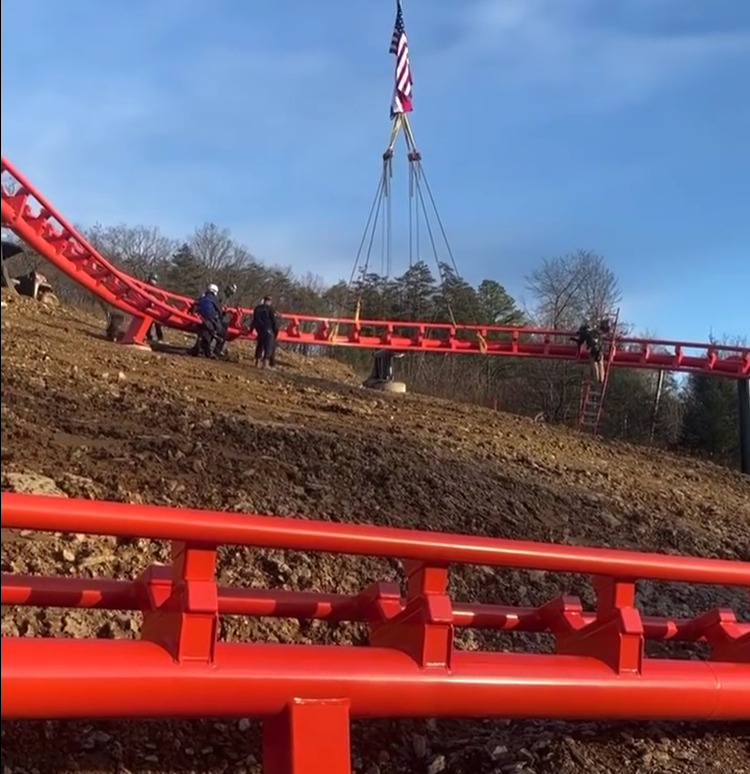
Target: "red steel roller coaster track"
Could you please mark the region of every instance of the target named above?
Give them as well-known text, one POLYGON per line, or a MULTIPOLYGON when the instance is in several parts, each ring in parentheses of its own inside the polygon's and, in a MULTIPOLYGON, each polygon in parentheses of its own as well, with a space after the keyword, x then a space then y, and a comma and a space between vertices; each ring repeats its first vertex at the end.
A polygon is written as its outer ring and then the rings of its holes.
MULTIPOLYGON (((135 318, 127 339, 130 343, 140 343, 152 319, 171 328, 193 331, 198 321, 188 310, 193 300, 149 285, 123 272, 108 261, 3 157, 1 161, 2 177, 1 223, 65 274, 103 300, 135 318)), ((397 320, 357 320, 349 318, 329 318, 284 312, 285 325, 279 335, 280 341, 308 344, 448 352, 578 360, 585 357, 579 347, 569 341, 569 332, 521 326, 459 325, 397 320)), ((690 372, 706 372, 732 378, 750 375, 750 348, 668 340, 617 337, 611 366, 690 372)), ((241 317, 250 313, 250 309, 237 309, 230 328, 230 338, 247 336, 239 327, 241 317)))
MULTIPOLYGON (((750 587, 750 564, 744 562, 657 554, 254 515, 2 493, 2 528, 146 537, 172 541, 172 565, 152 564, 135 580, 2 574, 2 604, 136 610, 144 614, 140 639, 2 637, 2 719, 100 717, 281 716, 302 699, 318 725, 307 734, 287 728, 286 741, 316 751, 331 708, 341 747, 347 746, 348 717, 456 716, 634 718, 737 720, 750 718, 750 624, 725 605, 684 619, 641 615, 635 604, 636 580, 750 587), (376 582, 356 594, 218 586, 216 579, 217 547, 223 544, 400 559, 408 579, 403 592, 397 583, 376 582), (577 597, 562 595, 536 608, 454 601, 448 593, 449 567, 464 564, 592 575, 597 605, 586 611, 577 597), (217 642, 219 614, 362 622, 369 627, 369 646, 217 642), (491 650, 459 651, 453 644, 454 627, 482 628, 502 632, 546 632, 555 639, 554 653, 491 650), (705 643, 707 660, 648 656, 644 650, 646 640, 705 643)), ((348 754, 340 767, 270 767, 270 772, 348 772, 348 754)))

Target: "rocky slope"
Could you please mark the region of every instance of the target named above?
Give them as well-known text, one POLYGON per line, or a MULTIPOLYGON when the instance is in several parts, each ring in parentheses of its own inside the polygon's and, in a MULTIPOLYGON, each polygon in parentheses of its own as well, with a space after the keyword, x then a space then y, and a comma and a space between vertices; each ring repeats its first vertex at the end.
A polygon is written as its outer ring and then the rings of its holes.
MULTIPOLYGON (((243 345, 234 348, 240 362, 211 363, 171 354, 144 354, 101 341, 102 321, 77 310, 41 307, 30 301, 9 298, 2 312, 2 472, 4 489, 53 489, 67 495, 253 511, 502 536, 637 548, 750 560, 750 488, 746 479, 722 468, 649 450, 604 443, 563 430, 485 410, 414 396, 385 396, 360 389, 356 376, 336 362, 285 354, 276 373, 254 371, 243 345)), ((370 774, 559 774, 620 772, 750 772, 750 734, 742 727, 433 721, 354 724, 355 771, 370 774)), ((3 774, 27 772, 259 773, 257 726, 211 719, 193 723, 76 723, 2 724, 3 774)), ((166 556, 158 543, 3 533, 2 570, 134 577, 149 560, 166 556)), ((249 563, 245 551, 225 550, 219 563, 222 582, 354 592, 376 578, 398 578, 398 567, 374 560, 269 552, 249 563)), ((454 571, 451 590, 456 599, 535 604, 564 589, 588 595, 580 580, 519 571, 489 576, 480 570, 454 571)), ((120 613, 23 609, 2 610, 2 634, 132 636, 138 625, 120 613)), ((721 603, 750 618, 749 599, 738 590, 643 583, 639 598, 645 612, 687 614, 721 603)), ((347 642, 359 636, 355 627, 303 626, 287 621, 230 619, 222 622, 222 637, 347 642)), ((496 646, 498 637, 463 630, 460 647, 496 646)))

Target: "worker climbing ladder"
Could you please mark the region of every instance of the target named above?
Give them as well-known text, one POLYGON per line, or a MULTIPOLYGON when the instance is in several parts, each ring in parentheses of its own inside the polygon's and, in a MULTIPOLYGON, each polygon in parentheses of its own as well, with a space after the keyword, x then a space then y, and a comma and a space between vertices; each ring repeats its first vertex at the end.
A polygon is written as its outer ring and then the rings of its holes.
POLYGON ((609 330, 603 337, 606 343, 606 351, 603 356, 601 379, 592 378, 592 369, 588 369, 582 384, 578 420, 578 430, 594 435, 598 434, 603 414, 604 401, 606 396, 611 366, 617 350, 616 340, 619 317, 619 308, 613 317, 609 330))

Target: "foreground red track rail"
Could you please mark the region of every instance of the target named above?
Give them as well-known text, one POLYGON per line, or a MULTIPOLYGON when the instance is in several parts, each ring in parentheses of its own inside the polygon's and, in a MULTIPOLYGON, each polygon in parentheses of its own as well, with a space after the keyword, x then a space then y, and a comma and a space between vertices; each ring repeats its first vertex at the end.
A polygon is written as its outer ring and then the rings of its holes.
POLYGON ((351 717, 519 717, 750 720, 750 623, 739 622, 729 608, 709 610, 689 620, 641 615, 635 604, 635 583, 642 579, 750 587, 750 563, 505 540, 290 519, 2 493, 2 527, 172 540, 172 565, 150 565, 136 580, 2 575, 2 604, 136 610, 144 616, 139 641, 2 637, 0 682, 3 719, 227 716, 263 718, 265 771, 269 774, 349 774, 349 722, 351 717), (356 595, 216 586, 216 550, 222 544, 400 558, 406 579, 404 592, 395 583, 375 582, 356 595), (597 599, 595 610, 585 611, 577 597, 561 596, 537 608, 455 602, 447 593, 449 565, 464 563, 592 575, 597 599), (369 628, 369 647, 217 642, 218 615, 246 615, 361 622, 369 628), (554 639, 554 652, 457 651, 452 632, 459 625, 511 633, 545 632, 554 639), (707 660, 646 657, 643 646, 647 640, 701 642, 708 650, 707 660))
MULTIPOLYGON (((1 161, 2 175, 1 215, 3 224, 64 273, 108 303, 134 317, 126 341, 140 343, 152 319, 179 330, 193 331, 198 321, 188 310, 192 299, 150 286, 124 273, 109 262, 3 157, 1 161)), ((551 358, 573 360, 583 358, 580 349, 569 341, 567 333, 530 327, 433 324, 425 322, 335 319, 285 313, 286 324, 279 336, 280 341, 308 344, 448 352, 479 353, 520 357, 551 358)), ((706 343, 621 337, 617 339, 612 365, 622 367, 660 369, 688 372, 709 372, 728 377, 750 376, 750 348, 726 346, 719 348, 706 343)), ((230 329, 230 337, 243 336, 240 321, 250 310, 238 309, 230 329)))

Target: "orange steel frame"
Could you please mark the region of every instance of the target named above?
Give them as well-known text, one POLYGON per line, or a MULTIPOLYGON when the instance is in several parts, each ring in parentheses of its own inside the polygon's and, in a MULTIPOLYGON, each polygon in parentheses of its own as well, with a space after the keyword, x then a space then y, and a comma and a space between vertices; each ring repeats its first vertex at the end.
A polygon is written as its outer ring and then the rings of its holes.
POLYGON ((2 493, 2 527, 172 540, 172 564, 148 566, 136 580, 2 575, 2 604, 132 610, 143 614, 140 640, 2 637, 0 681, 3 719, 232 716, 262 718, 265 774, 350 774, 349 724, 352 717, 454 717, 750 720, 750 623, 740 622, 728 607, 708 610, 690 620, 642 615, 635 605, 635 582, 643 579, 743 587, 750 593, 750 563, 496 539, 251 515, 2 493), (221 544, 399 558, 406 578, 404 591, 395 583, 373 582, 356 595, 217 586, 215 553, 221 544), (449 567, 458 563, 592 575, 597 604, 587 612, 577 597, 562 595, 535 608, 456 602, 447 593, 449 567), (265 616, 364 622, 369 628, 369 646, 218 642, 219 615, 265 616), (472 627, 503 632, 546 632, 553 638, 554 652, 457 651, 452 640, 455 627, 472 627), (706 660, 646 657, 643 644, 649 640, 703 642, 710 653, 706 660))
MULTIPOLYGON (((3 179, 0 205, 2 224, 64 273, 106 302, 133 317, 124 343, 141 343, 153 319, 166 326, 194 332, 199 320, 188 311, 193 300, 147 284, 126 274, 107 261, 32 185, 21 173, 3 157, 0 162, 3 179)), ((523 326, 491 326, 438 324, 418 321, 339 319, 284 313, 285 325, 279 335, 279 341, 324 345, 466 353, 577 360, 587 358, 580 348, 568 341, 569 332, 523 326)), ((706 372, 734 378, 750 375, 750 348, 668 340, 617 337, 611 363, 615 367, 662 369, 686 372, 706 372)), ((241 319, 252 310, 237 309, 229 331, 230 339, 247 335, 241 328, 241 319)))

